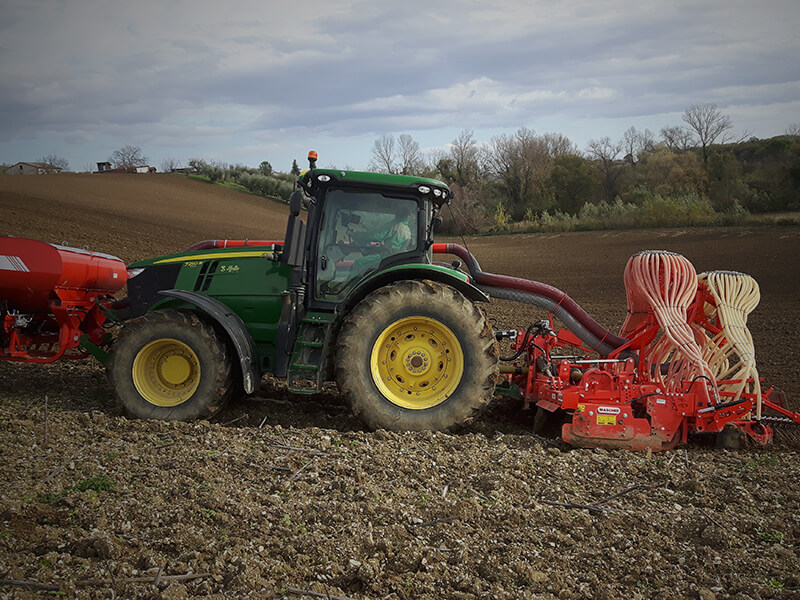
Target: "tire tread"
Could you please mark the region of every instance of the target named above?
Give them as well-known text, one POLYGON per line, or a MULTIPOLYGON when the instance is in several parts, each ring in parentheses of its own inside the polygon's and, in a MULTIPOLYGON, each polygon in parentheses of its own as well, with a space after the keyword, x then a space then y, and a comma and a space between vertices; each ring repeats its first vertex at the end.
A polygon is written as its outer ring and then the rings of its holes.
POLYGON ((337 341, 335 375, 341 391, 346 397, 355 415, 370 427, 397 430, 412 430, 425 429, 452 431, 474 420, 490 403, 499 377, 497 364, 499 352, 491 327, 482 308, 467 300, 460 292, 442 283, 426 280, 402 280, 378 289, 361 301, 345 319, 337 341), (471 389, 458 388, 452 396, 436 407, 422 410, 404 409, 394 405, 387 411, 388 402, 378 391, 368 372, 364 374, 358 361, 371 354, 372 335, 367 335, 386 311, 400 304, 419 304, 440 307, 436 309, 457 315, 459 322, 468 330, 467 339, 459 339, 464 353, 473 352, 475 373, 465 373, 462 384, 471 389), (466 343, 472 345, 471 351, 465 348, 466 343), (393 418, 386 418, 391 411, 393 418))

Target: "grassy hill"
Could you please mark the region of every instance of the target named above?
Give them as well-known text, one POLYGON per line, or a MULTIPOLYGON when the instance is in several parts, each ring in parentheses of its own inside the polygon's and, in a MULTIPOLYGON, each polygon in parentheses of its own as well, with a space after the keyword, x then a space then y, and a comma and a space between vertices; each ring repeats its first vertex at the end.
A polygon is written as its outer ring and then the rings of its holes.
POLYGON ((200 240, 222 238, 283 239, 288 207, 254 196, 177 175, 123 175, 62 174, 37 176, 0 176, 0 234, 34 238, 53 243, 62 243, 116 255, 128 262, 142 258, 179 251, 200 240))

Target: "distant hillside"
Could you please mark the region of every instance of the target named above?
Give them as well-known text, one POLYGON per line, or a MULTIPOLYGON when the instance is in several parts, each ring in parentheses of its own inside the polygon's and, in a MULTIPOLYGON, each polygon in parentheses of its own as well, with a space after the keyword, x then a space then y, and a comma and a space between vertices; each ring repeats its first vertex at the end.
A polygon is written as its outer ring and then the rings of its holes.
POLYGON ((35 176, 0 176, 0 234, 34 238, 53 243, 66 242, 70 245, 113 254, 128 262, 142 258, 179 251, 200 240, 218 238, 283 239, 288 208, 272 201, 177 175, 123 175, 62 174, 35 176))

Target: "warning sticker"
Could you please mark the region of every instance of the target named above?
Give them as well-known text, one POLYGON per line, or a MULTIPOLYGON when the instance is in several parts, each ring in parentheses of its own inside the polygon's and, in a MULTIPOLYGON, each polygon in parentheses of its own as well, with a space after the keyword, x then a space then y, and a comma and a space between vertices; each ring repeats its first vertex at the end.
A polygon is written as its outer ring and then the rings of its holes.
POLYGON ((617 425, 617 419, 616 415, 607 415, 597 414, 597 425, 617 425))
POLYGON ((577 406, 577 410, 580 412, 585 412, 585 405, 583 404, 578 404, 577 406))

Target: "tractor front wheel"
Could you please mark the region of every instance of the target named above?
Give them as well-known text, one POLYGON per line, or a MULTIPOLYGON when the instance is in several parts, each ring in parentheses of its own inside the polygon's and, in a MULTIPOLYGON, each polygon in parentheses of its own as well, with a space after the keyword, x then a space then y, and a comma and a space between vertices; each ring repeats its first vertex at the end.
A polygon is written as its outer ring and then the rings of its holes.
POLYGON ((455 289, 433 281, 400 281, 375 291, 360 302, 346 319, 339 334, 336 356, 336 380, 355 414, 370 427, 392 430, 451 430, 473 419, 491 400, 497 375, 498 352, 492 331, 483 312, 455 289))
POLYGON ((173 420, 189 420, 207 417, 218 411, 232 394, 232 367, 227 348, 212 326, 198 318, 196 314, 172 310, 159 310, 129 321, 112 347, 109 374, 119 404, 128 415, 144 419, 173 420))

